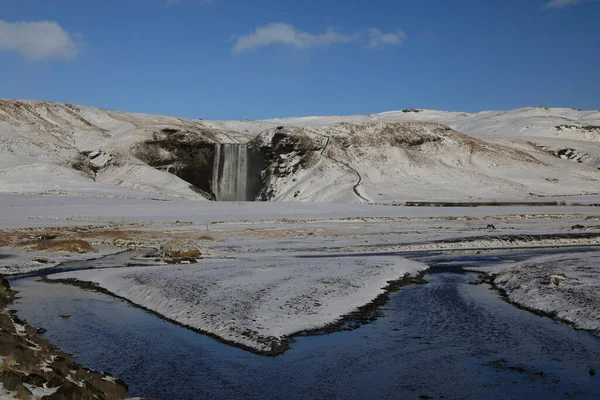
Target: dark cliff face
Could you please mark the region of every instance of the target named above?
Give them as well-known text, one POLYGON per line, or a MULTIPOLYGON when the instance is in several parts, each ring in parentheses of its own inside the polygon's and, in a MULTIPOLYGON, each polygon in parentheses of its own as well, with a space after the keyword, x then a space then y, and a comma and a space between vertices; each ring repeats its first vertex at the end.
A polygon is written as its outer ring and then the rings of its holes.
POLYGON ((12 290, 8 282, 4 276, 0 275, 0 308, 4 308, 13 301, 16 292, 12 290))
MULTIPOLYGON (((135 157, 152 167, 175 175, 190 184, 191 188, 211 200, 217 200, 214 191, 215 166, 228 161, 214 159, 222 153, 218 151, 219 141, 210 131, 184 131, 166 128, 154 133, 152 138, 136 145, 132 150, 135 157)), ((265 153, 260 146, 248 146, 248 161, 247 176, 243 177, 247 182, 247 201, 256 200, 263 187, 262 171, 266 168, 265 153)))
POLYGON ((155 133, 153 139, 141 143, 135 146, 133 153, 138 159, 157 169, 174 174, 191 185, 191 188, 208 198, 214 200, 214 195, 212 191, 212 183, 215 149, 215 143, 210 132, 184 132, 173 129, 164 129, 155 133))
POLYGON ((261 201, 260 194, 264 186, 263 176, 267 163, 263 149, 248 146, 248 152, 247 195, 247 199, 251 201, 261 201))
POLYGON ((263 167, 260 174, 261 187, 256 200, 265 201, 270 201, 276 196, 274 184, 278 179, 290 179, 289 176, 297 172, 298 170, 306 168, 313 163, 325 146, 325 139, 321 140, 306 134, 292 132, 281 127, 273 131, 264 132, 252 141, 250 143, 250 148, 258 154, 259 154, 263 161, 263 167))
MULTIPOLYGON (((154 134, 152 140, 148 140, 135 146, 133 153, 138 159, 153 167, 173 174, 184 180, 200 193, 212 200, 216 200, 213 181, 215 165, 224 161, 215 159, 219 154, 217 148, 220 144, 210 132, 192 132, 173 129, 163 129, 154 134)), ((325 139, 315 138, 306 134, 301 134, 282 129, 277 129, 262 134, 248 143, 247 148, 248 165, 247 170, 247 201, 269 201, 276 195, 272 183, 278 179, 283 179, 303 168, 307 167, 324 147, 325 139), (292 157, 294 162, 288 162, 292 157)))

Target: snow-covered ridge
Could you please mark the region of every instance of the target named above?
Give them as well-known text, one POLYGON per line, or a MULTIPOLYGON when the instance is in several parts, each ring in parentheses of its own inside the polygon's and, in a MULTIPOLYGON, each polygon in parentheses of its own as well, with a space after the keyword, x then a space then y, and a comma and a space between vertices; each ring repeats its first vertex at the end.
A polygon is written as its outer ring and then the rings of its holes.
POLYGON ((600 140, 600 111, 596 110, 585 111, 581 110, 564 108, 534 107, 526 107, 512 110, 500 111, 485 111, 477 113, 453 112, 422 109, 409 109, 372 114, 341 116, 314 116, 253 121, 249 120, 225 121, 203 121, 206 125, 210 126, 257 133, 280 125, 309 127, 328 126, 343 122, 354 123, 378 122, 417 121, 435 122, 447 125, 456 130, 471 136, 500 138, 505 137, 560 137, 572 139, 600 140))
POLYGON ((208 121, 114 111, 64 103, 0 100, 0 192, 40 194, 65 193, 93 196, 147 197, 144 193, 197 200, 214 199, 214 150, 217 144, 249 142, 259 134, 261 153, 256 165, 264 165, 264 170, 256 169, 256 181, 263 185, 259 199, 266 200, 312 202, 397 202, 415 200, 463 201, 524 199, 545 196, 581 195, 598 193, 600 177, 596 168, 600 155, 600 112, 534 107, 505 111, 488 111, 475 114, 411 109, 359 116, 308 117, 254 121, 208 121), (295 138, 308 138, 310 150, 298 142, 291 147, 276 149, 274 141, 282 131, 295 138), (572 150, 565 161, 546 150, 555 148, 572 150), (570 159, 583 160, 579 165, 570 159))

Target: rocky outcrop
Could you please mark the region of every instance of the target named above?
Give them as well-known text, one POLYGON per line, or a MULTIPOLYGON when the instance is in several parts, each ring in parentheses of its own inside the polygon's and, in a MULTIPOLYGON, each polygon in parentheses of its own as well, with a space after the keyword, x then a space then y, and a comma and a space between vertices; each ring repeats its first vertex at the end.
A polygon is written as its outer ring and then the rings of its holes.
POLYGON ((264 132, 250 143, 250 150, 264 159, 264 168, 260 174, 262 185, 256 200, 267 201, 272 200, 276 193, 275 182, 279 179, 292 179, 291 175, 314 164, 318 158, 318 154, 326 148, 329 139, 323 136, 296 131, 291 131, 279 126, 277 129, 264 132))
POLYGON ((596 125, 565 124, 555 126, 556 131, 559 135, 562 134, 571 134, 579 138, 586 140, 593 140, 595 141, 600 139, 600 126, 596 125))
POLYGON ((154 134, 152 139, 138 144, 133 148, 133 153, 138 159, 155 168, 175 175, 191 184, 191 188, 210 199, 216 199, 212 190, 212 181, 215 151, 215 145, 218 141, 210 131, 181 131, 177 129, 164 128, 154 134))
POLYGON ((10 286, 8 282, 4 277, 5 276, 0 275, 0 308, 4 308, 13 301, 15 294, 15 293, 11 288, 10 290, 10 286))
POLYGON ((0 276, 0 382, 5 390, 13 392, 16 398, 21 399, 41 398, 45 400, 62 400, 67 399, 90 400, 117 400, 127 398, 127 384, 107 374, 86 369, 71 360, 71 356, 61 351, 47 340, 37 336, 37 333, 42 331, 29 326, 18 318, 5 307, 13 301, 15 294, 5 277, 0 276), (33 396, 34 389, 37 395, 33 396))

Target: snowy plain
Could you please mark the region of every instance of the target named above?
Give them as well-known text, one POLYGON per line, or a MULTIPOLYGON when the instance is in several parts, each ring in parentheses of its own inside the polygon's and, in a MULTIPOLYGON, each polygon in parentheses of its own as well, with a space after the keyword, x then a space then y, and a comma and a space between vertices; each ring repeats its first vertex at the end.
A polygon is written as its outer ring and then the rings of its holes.
POLYGON ((427 266, 402 258, 401 253, 417 251, 462 251, 466 249, 485 249, 599 245, 600 241, 600 208, 590 206, 514 207, 401 207, 363 204, 267 203, 200 203, 181 199, 155 200, 145 198, 9 195, 0 195, 2 226, 6 232, 25 232, 31 235, 57 233, 76 238, 82 233, 100 252, 83 254, 31 251, 9 246, 1 248, 3 272, 20 273, 35 269, 34 260, 43 257, 48 261, 36 266, 41 269, 66 261, 92 258, 129 248, 128 242, 156 253, 170 238, 181 237, 201 250, 202 255, 197 263, 116 268, 98 265, 98 269, 51 274, 50 279, 70 279, 97 284, 101 288, 174 321, 255 351, 269 353, 284 346, 290 334, 331 324, 381 295, 389 282, 426 270, 427 266), (101 234, 107 230, 132 231, 136 232, 120 246, 105 247, 101 234))

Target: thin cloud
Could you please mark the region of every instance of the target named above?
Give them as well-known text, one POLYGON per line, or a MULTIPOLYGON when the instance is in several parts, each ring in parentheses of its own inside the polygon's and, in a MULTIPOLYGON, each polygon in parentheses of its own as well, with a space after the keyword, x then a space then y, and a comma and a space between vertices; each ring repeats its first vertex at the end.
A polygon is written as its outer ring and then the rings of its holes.
POLYGON ((38 61, 46 59, 51 59, 72 60, 80 53, 80 47, 69 33, 68 33, 57 23, 53 21, 19 22, 10 23, 0 20, 0 51, 17 53, 29 60, 34 61, 38 61))
POLYGON ((368 29, 368 38, 369 36, 367 47, 370 48, 378 48, 389 45, 396 46, 402 45, 406 41, 408 37, 403 31, 399 30, 395 32, 386 34, 375 28, 368 29))
POLYGON ((328 27, 324 33, 314 34, 300 30, 289 24, 283 23, 270 23, 263 26, 257 27, 254 32, 247 35, 237 37, 232 52, 237 55, 246 52, 262 47, 277 45, 285 45, 294 47, 300 49, 307 49, 317 47, 325 47, 337 44, 345 44, 362 42, 366 42, 366 47, 371 48, 376 48, 391 45, 401 45, 406 41, 407 37, 403 32, 399 30, 395 32, 386 34, 377 29, 373 28, 366 31, 360 31, 349 34, 343 33, 333 27, 328 27))
POLYGON ((298 30, 291 25, 283 23, 271 23, 264 26, 257 27, 253 33, 238 38, 233 48, 233 53, 238 54, 261 47, 269 46, 278 44, 289 45, 294 47, 303 49, 320 46, 327 46, 338 43, 348 43, 358 40, 358 35, 346 35, 339 32, 334 28, 328 28, 325 33, 319 34, 312 34, 298 30))
POLYGON ((562 8, 572 6, 583 3, 586 0, 552 0, 547 3, 546 2, 545 8, 553 8, 551 9, 562 8))

